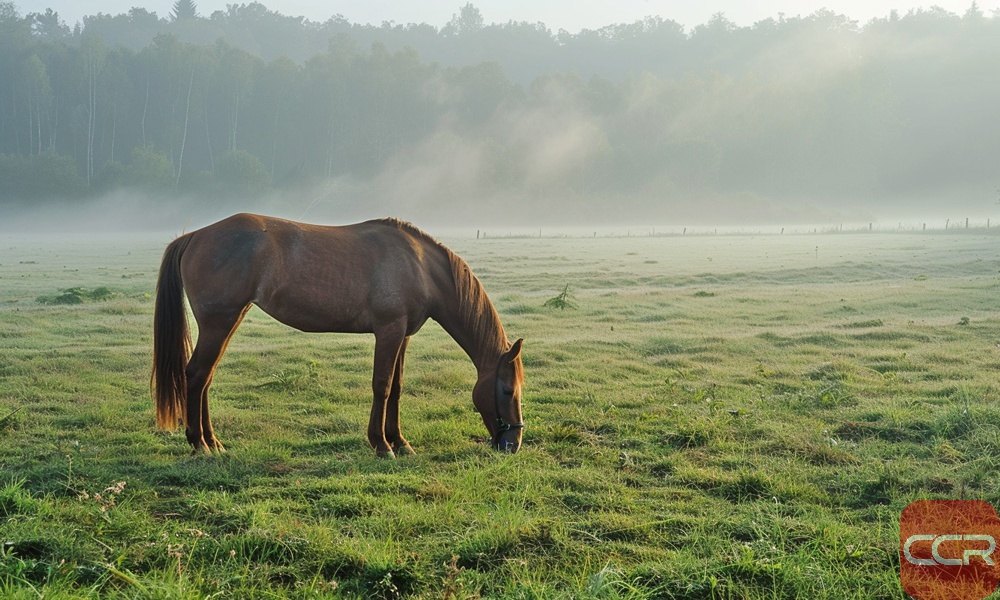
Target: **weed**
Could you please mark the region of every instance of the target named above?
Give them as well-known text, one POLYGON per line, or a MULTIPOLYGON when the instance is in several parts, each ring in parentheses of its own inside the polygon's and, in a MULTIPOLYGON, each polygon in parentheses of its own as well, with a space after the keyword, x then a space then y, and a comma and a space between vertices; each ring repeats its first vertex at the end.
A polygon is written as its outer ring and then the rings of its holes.
POLYGON ((575 298, 570 289, 569 284, 566 284, 561 292, 555 296, 545 301, 546 302, 542 305, 547 308, 557 308, 561 310, 570 309, 577 309, 575 298))
POLYGON ((96 492, 92 495, 86 490, 81 491, 77 496, 77 500, 83 503, 92 503, 97 506, 101 513, 106 513, 111 508, 115 506, 117 501, 117 497, 122 494, 126 486, 126 481, 121 481, 107 487, 101 492, 96 492))

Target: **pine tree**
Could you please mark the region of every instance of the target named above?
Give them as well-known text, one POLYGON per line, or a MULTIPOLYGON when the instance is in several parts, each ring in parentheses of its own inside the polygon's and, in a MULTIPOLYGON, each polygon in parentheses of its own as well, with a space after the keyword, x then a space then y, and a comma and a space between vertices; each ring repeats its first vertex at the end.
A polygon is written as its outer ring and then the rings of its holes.
POLYGON ((174 5, 171 15, 174 22, 178 21, 197 18, 197 6, 193 0, 177 0, 174 5))

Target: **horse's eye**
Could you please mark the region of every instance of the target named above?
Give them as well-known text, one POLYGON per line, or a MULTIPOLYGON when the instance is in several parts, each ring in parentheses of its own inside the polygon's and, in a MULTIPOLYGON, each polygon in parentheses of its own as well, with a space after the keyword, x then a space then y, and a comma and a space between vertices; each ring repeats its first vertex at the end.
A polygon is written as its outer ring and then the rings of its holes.
POLYGON ((506 396, 511 396, 514 394, 514 390, 509 388, 504 388, 502 393, 506 396))

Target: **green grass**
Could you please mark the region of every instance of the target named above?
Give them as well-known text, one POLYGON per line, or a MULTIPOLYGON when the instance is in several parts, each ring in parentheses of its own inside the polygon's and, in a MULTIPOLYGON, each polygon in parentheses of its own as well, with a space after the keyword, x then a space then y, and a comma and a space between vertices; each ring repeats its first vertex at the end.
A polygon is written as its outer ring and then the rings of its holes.
POLYGON ((401 417, 417 457, 377 460, 366 443, 372 345, 370 336, 300 334, 253 310, 228 349, 213 386, 213 419, 228 454, 191 458, 182 434, 156 431, 148 391, 153 287, 163 239, 62 240, 12 236, 0 249, 0 596, 15 598, 403 598, 904 598, 898 579, 898 518, 907 503, 921 498, 978 498, 1000 504, 1000 412, 998 408, 1000 249, 994 236, 909 234, 605 239, 445 240, 479 272, 512 337, 525 337, 524 451, 507 457, 491 452, 470 398, 475 372, 461 350, 432 322, 412 340, 401 417), (71 290, 108 290, 77 304, 45 304, 43 300, 71 290), (551 310, 545 301, 571 288, 577 310, 551 310))

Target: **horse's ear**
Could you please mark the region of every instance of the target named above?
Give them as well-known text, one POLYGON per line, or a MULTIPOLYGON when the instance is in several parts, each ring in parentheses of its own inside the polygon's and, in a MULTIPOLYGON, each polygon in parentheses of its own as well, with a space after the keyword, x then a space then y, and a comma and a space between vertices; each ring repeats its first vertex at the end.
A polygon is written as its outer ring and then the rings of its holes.
POLYGON ((504 359, 508 362, 512 362, 520 355, 523 343, 523 338, 519 338, 504 355, 504 359))

